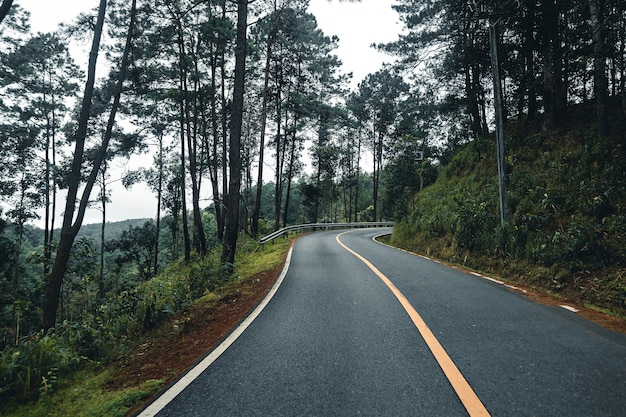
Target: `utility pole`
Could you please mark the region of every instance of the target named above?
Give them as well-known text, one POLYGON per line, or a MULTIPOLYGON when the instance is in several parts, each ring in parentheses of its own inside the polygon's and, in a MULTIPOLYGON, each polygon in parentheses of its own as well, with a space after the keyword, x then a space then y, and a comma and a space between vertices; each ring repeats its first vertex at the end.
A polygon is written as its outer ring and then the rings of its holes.
POLYGON ((508 189, 505 162, 504 133, 504 121, 502 92, 499 66, 498 51, 498 46, 497 19, 493 16, 489 16, 489 30, 491 54, 491 61, 493 82, 494 98, 494 103, 496 119, 497 162, 498 169, 499 185, 500 209, 501 224, 503 228, 508 224, 509 220, 507 191, 508 189))
POLYGON ((489 26, 490 50, 492 71, 496 130, 497 154, 497 160, 499 183, 499 196, 501 224, 504 229, 509 222, 509 216, 507 192, 508 188, 505 161, 504 134, 504 118, 503 103, 500 70, 498 55, 498 24, 503 17, 513 15, 505 10, 512 4, 516 4, 518 9, 521 5, 520 0, 512 0, 507 3, 503 4, 490 0, 486 2, 478 0, 469 3, 469 7, 470 19, 487 19, 489 26))

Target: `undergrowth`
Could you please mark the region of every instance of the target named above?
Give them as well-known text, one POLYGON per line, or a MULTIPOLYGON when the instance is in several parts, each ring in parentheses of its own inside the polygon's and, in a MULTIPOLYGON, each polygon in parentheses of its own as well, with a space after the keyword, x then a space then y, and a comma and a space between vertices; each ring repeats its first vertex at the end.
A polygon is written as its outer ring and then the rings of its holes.
POLYGON ((522 124, 509 126, 506 143, 510 221, 506 227, 500 226, 498 186, 494 137, 482 137, 467 145, 442 172, 437 182, 415 197, 410 213, 395 225, 391 242, 395 245, 481 270, 494 272, 502 276, 609 310, 618 315, 626 316, 626 153, 624 149, 624 134, 618 132, 605 139, 599 139, 592 126, 572 123, 570 127, 554 131, 536 133, 522 124))
POLYGON ((0 414, 9 416, 123 416, 162 387, 163 380, 153 380, 116 391, 106 389, 107 384, 115 377, 115 370, 112 366, 116 358, 125 356, 147 337, 148 331, 177 312, 194 303, 215 300, 229 291, 237 291, 237 285, 262 271, 272 270, 282 263, 290 244, 290 240, 283 240, 261 249, 256 242, 243 242, 237 257, 234 275, 223 275, 219 260, 219 247, 203 258, 199 257, 188 263, 181 261, 174 263, 159 275, 134 289, 109 298, 94 316, 86 315, 81 322, 64 323, 47 333, 39 332, 23 342, 0 353, 0 414))
POLYGON ((101 372, 89 369, 73 373, 64 381, 59 383, 58 391, 52 395, 42 396, 37 403, 21 406, 10 415, 25 417, 37 417, 41 416, 60 417, 70 416, 93 417, 123 417, 138 403, 156 393, 164 381, 156 380, 147 381, 143 385, 126 389, 122 391, 108 391, 103 388, 108 380, 114 376, 112 369, 101 372))

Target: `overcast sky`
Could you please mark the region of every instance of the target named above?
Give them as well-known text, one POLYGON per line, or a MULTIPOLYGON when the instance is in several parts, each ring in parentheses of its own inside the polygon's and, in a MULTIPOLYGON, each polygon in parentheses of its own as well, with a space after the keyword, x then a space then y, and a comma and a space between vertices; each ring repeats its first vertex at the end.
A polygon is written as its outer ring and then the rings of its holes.
MULTIPOLYGON (((358 2, 340 2, 336 0, 311 0, 309 12, 315 15, 319 26, 327 36, 337 35, 340 39, 339 46, 336 52, 344 64, 344 72, 353 72, 355 84, 362 80, 366 75, 377 70, 383 62, 390 60, 387 56, 369 47, 373 43, 379 43, 388 42, 396 39, 400 29, 400 25, 397 13, 391 9, 392 0, 362 0, 358 2)), ((99 5, 99 0, 15 0, 20 5, 31 12, 31 22, 34 31, 46 32, 55 30, 60 22, 71 22, 79 13, 88 11, 99 5)))
MULTIPOLYGON (((343 73, 353 72, 352 86, 356 86, 367 74, 374 72, 391 58, 369 47, 373 43, 381 43, 395 40, 401 28, 397 13, 391 9, 392 0, 362 0, 358 3, 340 2, 336 0, 311 0, 310 12, 316 16, 319 26, 327 36, 337 35, 339 39, 339 46, 336 53, 343 63, 343 73)), ((45 32, 54 31, 59 23, 72 21, 78 14, 91 10, 99 4, 99 0, 16 0, 15 2, 31 13, 31 25, 34 32, 45 32)), ((156 200, 146 186, 136 185, 128 192, 119 182, 112 184, 112 202, 107 208, 107 221, 118 221, 130 218, 155 217, 156 200)), ((89 209, 84 223, 95 223, 100 221, 101 214, 96 209, 89 209)), ((117 170, 122 171, 128 167, 118 165, 117 170)), ((211 190, 205 190, 204 194, 208 195, 211 190)))
POLYGON ((312 0, 309 11, 316 16, 319 26, 327 36, 337 35, 339 39, 339 46, 336 52, 344 64, 344 72, 353 72, 355 84, 362 80, 368 74, 374 72, 380 68, 383 62, 390 60, 388 56, 370 47, 371 43, 382 43, 396 40, 401 27, 397 13, 391 8, 392 0, 363 0, 359 3, 355 3, 321 0, 312 0))

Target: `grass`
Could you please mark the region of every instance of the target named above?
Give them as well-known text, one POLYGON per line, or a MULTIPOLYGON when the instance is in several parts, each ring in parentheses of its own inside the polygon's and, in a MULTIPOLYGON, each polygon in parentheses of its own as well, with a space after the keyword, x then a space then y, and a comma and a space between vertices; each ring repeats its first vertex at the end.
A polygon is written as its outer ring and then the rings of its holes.
POLYGON ((265 271, 272 270, 283 262, 286 254, 291 244, 291 239, 278 239, 270 243, 258 247, 251 252, 253 256, 249 256, 247 251, 246 255, 237 258, 235 265, 236 270, 240 277, 244 279, 253 276, 258 273, 265 271))
POLYGON ((163 381, 157 380, 148 381, 141 386, 115 392, 108 391, 104 388, 107 382, 114 377, 114 369, 99 371, 95 369, 86 369, 69 376, 65 381, 61 381, 53 395, 43 395, 36 404, 22 406, 6 416, 23 417, 37 417, 41 416, 58 417, 72 416, 95 417, 106 416, 110 417, 125 416, 138 403, 156 393, 161 387, 163 381))

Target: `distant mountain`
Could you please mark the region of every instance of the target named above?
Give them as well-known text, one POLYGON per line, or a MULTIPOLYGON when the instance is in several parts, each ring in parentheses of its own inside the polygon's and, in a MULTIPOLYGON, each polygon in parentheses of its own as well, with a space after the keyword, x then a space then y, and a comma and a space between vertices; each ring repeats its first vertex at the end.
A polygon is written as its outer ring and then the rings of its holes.
MULTIPOLYGON (((122 233, 130 227, 137 227, 142 226, 145 222, 154 220, 147 218, 143 218, 141 219, 131 219, 115 222, 107 222, 105 225, 105 240, 107 241, 118 238, 122 233)), ((82 226, 77 236, 77 239, 83 237, 90 239, 96 242, 100 242, 101 224, 87 224, 82 226)), ((25 233, 27 238, 33 246, 38 246, 43 244, 43 229, 29 225, 25 225, 26 230, 25 233)), ((60 234, 60 229, 55 229, 54 234, 54 239, 57 240, 60 234)))
MULTIPOLYGON (((142 226, 149 221, 153 221, 153 219, 145 218, 140 219, 130 219, 122 221, 105 223, 105 239, 106 241, 118 238, 122 233, 130 227, 137 227, 142 226)), ((78 233, 77 238, 85 237, 98 242, 100 241, 101 230, 102 224, 91 224, 83 225, 78 233)))

